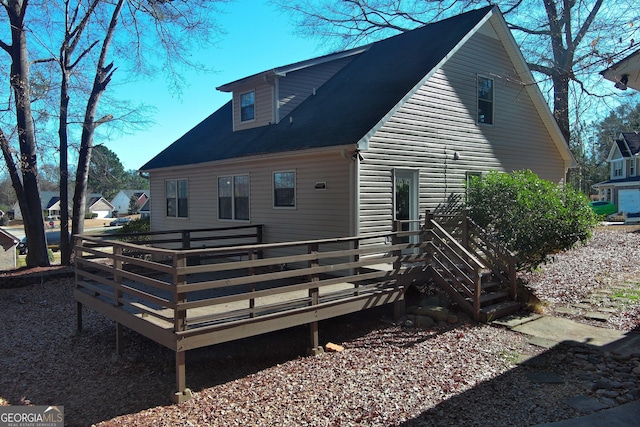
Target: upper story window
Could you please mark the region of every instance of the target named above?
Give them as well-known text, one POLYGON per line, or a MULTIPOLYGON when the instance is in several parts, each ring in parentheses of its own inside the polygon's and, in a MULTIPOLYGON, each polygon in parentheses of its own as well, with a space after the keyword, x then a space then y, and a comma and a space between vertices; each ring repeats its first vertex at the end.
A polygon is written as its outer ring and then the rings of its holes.
POLYGON ((296 180, 294 171, 287 171, 285 172, 274 172, 273 177, 274 201, 274 207, 296 207, 296 193, 295 188, 296 180))
POLYGON ((636 158, 632 156, 630 163, 629 176, 636 176, 636 158))
POLYGON ((237 175, 233 176, 228 176, 218 177, 218 215, 219 219, 237 220, 249 220, 249 175, 237 175))
POLYGON ((166 217, 184 218, 188 218, 188 181, 185 179, 179 179, 175 180, 168 180, 165 182, 166 202, 166 217))
POLYGON ((493 124, 494 120, 493 114, 494 112, 494 90, 493 79, 478 76, 477 81, 477 123, 493 124))
POLYGON ((240 109, 241 121, 249 121, 255 119, 255 91, 249 91, 251 92, 244 93, 240 95, 240 109))
POLYGON ((618 160, 613 162, 612 169, 612 177, 614 178, 618 178, 623 177, 623 160, 618 160))

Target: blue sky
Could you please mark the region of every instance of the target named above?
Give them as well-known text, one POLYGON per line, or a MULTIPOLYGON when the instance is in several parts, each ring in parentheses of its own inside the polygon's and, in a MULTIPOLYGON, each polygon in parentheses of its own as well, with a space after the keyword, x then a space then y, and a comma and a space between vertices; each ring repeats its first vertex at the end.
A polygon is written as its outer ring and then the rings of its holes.
POLYGON ((198 60, 216 71, 210 75, 194 72, 186 77, 187 84, 180 96, 170 92, 163 75, 151 81, 139 82, 118 87, 118 91, 110 95, 119 98, 125 97, 134 104, 142 103, 153 106, 156 110, 152 118, 156 122, 146 129, 132 134, 113 136, 107 141, 102 141, 109 149, 117 154, 126 169, 137 169, 229 100, 230 94, 217 91, 218 86, 255 73, 328 53, 319 49, 317 40, 305 40, 293 34, 294 29, 291 20, 272 5, 261 2, 246 0, 237 0, 225 6, 226 13, 217 20, 226 33, 214 49, 201 53, 198 60))

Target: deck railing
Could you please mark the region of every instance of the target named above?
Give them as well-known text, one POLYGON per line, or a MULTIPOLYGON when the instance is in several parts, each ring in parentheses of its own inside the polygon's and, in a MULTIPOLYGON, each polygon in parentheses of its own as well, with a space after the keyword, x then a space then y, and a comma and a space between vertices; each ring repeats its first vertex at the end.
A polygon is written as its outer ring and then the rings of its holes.
MULTIPOLYGON (((425 243, 422 230, 372 234, 364 236, 280 243, 259 243, 191 249, 162 248, 150 245, 150 238, 156 246, 160 240, 164 246, 176 245, 180 239, 157 238, 158 234, 132 236, 137 243, 86 235, 76 236, 76 286, 74 295, 78 304, 78 329, 82 328, 82 305, 102 313, 115 320, 119 329, 123 325, 176 351, 176 382, 179 401, 186 390, 184 351, 303 324, 310 324, 311 348, 319 348, 318 321, 393 302, 398 316, 403 312, 405 288, 414 280, 425 279, 425 243)), ((225 229, 227 240, 234 241, 233 230, 225 229)))

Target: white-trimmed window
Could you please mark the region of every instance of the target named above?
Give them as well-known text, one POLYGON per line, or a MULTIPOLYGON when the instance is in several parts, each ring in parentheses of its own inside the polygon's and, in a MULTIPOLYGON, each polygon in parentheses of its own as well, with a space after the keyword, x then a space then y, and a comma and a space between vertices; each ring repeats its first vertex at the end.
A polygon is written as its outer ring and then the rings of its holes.
POLYGON ((249 196, 250 192, 249 185, 249 175, 235 175, 233 176, 224 176, 218 177, 218 215, 219 219, 236 220, 249 220, 249 196))
POLYGON ((630 165, 629 176, 633 177, 636 176, 636 158, 632 156, 630 160, 630 165))
POLYGON ((240 117, 242 122, 254 120, 255 118, 255 91, 250 91, 240 95, 240 117))
POLYGON ((166 216, 174 218, 188 218, 188 179, 177 179, 175 180, 165 180, 166 204, 166 216))
POLYGON ((295 171, 279 171, 273 173, 274 207, 281 208, 296 208, 296 178, 295 171))
POLYGON ((624 161, 622 160, 617 160, 612 162, 612 170, 613 172, 612 177, 614 178, 618 178, 623 177, 623 169, 624 161))
POLYGON ((477 122, 485 124, 494 124, 494 84, 493 79, 479 76, 477 78, 477 122))

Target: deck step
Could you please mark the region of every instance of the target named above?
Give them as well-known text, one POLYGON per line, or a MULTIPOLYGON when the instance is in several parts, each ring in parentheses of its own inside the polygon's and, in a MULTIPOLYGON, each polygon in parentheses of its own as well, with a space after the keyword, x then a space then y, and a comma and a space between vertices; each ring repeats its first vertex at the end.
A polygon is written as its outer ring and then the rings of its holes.
POLYGON ((509 296, 509 292, 500 291, 502 292, 491 292, 485 293, 480 296, 480 301, 481 305, 485 305, 485 304, 504 299, 505 298, 509 296))
POLYGON ((514 301, 507 301, 485 307, 480 310, 480 321, 486 322, 512 314, 519 311, 521 308, 521 303, 514 301))

